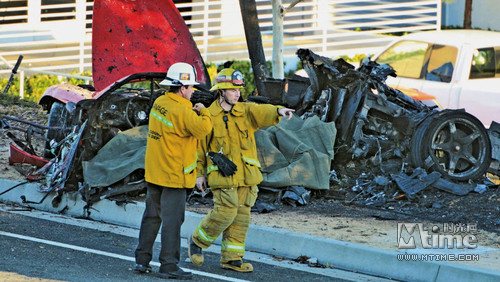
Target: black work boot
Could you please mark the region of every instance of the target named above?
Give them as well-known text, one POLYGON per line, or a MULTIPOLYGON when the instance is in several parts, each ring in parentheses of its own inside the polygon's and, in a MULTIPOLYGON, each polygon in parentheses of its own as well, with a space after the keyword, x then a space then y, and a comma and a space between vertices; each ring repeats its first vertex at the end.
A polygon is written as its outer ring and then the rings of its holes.
POLYGON ((161 278, 167 279, 171 279, 186 280, 192 279, 193 275, 191 272, 186 272, 180 268, 175 271, 169 272, 158 272, 157 276, 161 278))
POLYGON ((204 257, 202 253, 202 248, 196 245, 192 238, 192 236, 190 237, 188 237, 188 255, 192 263, 198 266, 200 266, 202 265, 204 261, 204 257))

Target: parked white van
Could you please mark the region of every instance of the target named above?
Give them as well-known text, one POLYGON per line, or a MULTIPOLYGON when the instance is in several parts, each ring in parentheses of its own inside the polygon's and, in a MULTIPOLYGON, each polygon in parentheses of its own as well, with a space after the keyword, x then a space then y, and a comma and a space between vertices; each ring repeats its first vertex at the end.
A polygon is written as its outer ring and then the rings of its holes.
POLYGON ((477 30, 441 30, 414 33, 400 37, 372 59, 381 64, 388 64, 396 70, 397 78, 389 77, 386 82, 390 86, 400 90, 406 94, 429 105, 436 105, 442 108, 458 109, 463 108, 468 112, 475 116, 488 128, 492 121, 500 122, 500 32, 477 30))

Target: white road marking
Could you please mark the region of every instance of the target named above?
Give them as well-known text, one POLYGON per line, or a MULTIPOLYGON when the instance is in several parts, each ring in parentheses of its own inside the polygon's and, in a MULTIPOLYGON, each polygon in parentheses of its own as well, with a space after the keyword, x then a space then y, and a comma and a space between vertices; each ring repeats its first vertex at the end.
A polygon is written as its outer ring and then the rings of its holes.
MULTIPOLYGON (((135 258, 118 254, 87 248, 58 242, 27 236, 22 235, 8 232, 0 231, 0 235, 30 241, 44 244, 59 247, 70 249, 83 252, 90 253, 119 259, 127 261, 135 262, 135 258)), ((229 277, 223 276, 215 274, 184 268, 182 269, 187 270, 197 275, 228 281, 248 281, 229 277)), ((153 262, 150 264, 159 267, 161 263, 153 262)))

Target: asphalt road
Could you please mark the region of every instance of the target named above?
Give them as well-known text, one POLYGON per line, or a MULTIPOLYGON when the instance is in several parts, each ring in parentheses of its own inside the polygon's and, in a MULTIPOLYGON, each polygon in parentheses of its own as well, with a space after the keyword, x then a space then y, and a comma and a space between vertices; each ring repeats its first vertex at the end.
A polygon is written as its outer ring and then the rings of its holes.
MULTIPOLYGON (((161 279, 151 275, 141 275, 133 272, 134 259, 133 255, 137 242, 138 230, 96 222, 35 211, 29 211, 0 204, 0 276, 0 281, 31 278, 71 281, 156 281, 161 279)), ((180 267, 193 272, 195 281, 237 281, 241 280, 256 281, 374 281, 379 278, 332 269, 315 268, 293 262, 270 257, 262 254, 248 253, 254 268, 253 273, 242 273, 221 269, 219 265, 219 254, 205 251, 205 264, 201 267, 197 267, 186 261, 187 256, 186 243, 183 244, 180 267)), ((156 272, 159 266, 157 258, 160 246, 156 243, 153 268, 156 272)))

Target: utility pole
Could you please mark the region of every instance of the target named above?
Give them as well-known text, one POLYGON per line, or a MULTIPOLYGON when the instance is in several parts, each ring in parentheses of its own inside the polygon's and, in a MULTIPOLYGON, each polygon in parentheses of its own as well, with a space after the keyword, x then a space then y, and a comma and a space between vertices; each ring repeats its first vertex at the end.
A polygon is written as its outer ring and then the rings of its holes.
POLYGON ((264 83, 265 78, 269 76, 269 72, 267 66, 262 41, 255 0, 239 0, 243 23, 245 32, 246 40, 256 84, 257 92, 264 97, 266 93, 264 83))
POLYGON ((279 79, 283 79, 284 77, 283 49, 283 30, 284 10, 282 4, 282 0, 272 0, 272 10, 273 18, 272 16, 273 30, 273 40, 272 63, 272 71, 273 77, 279 79))
POLYGON ((471 22, 472 4, 473 0, 467 0, 465 1, 464 18, 464 29, 471 29, 471 22))
POLYGON ((290 10, 297 4, 304 0, 296 0, 291 3, 287 8, 283 7, 282 0, 272 0, 272 8, 273 16, 272 20, 273 24, 273 44, 272 69, 273 77, 279 79, 283 79, 284 77, 283 47, 283 23, 286 12, 290 10))

